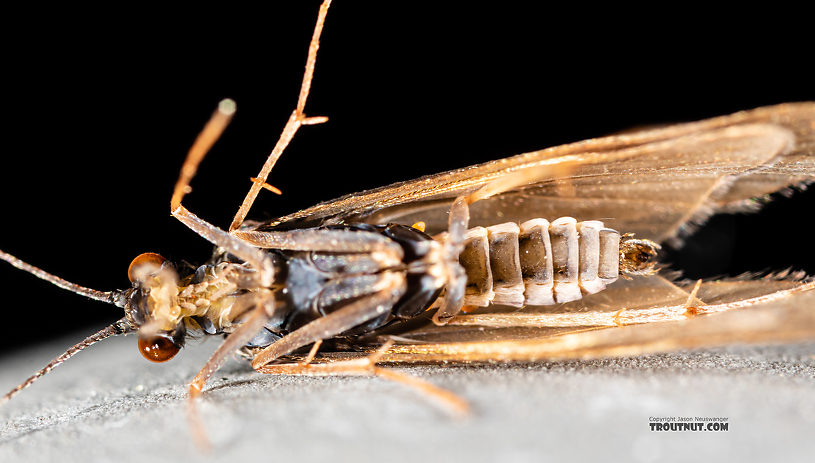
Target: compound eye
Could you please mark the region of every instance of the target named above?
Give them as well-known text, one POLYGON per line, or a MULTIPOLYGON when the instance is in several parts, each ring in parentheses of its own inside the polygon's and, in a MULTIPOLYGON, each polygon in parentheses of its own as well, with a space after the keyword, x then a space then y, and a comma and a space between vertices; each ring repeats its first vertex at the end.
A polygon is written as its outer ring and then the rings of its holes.
POLYGON ((143 253, 133 259, 128 268, 128 277, 130 281, 134 283, 139 281, 139 269, 152 267, 157 270, 167 260, 159 254, 148 252, 147 253, 143 253))
POLYGON ((141 353, 147 360, 158 363, 165 362, 171 359, 180 351, 180 347, 178 346, 170 335, 158 333, 145 336, 139 335, 138 346, 141 353))

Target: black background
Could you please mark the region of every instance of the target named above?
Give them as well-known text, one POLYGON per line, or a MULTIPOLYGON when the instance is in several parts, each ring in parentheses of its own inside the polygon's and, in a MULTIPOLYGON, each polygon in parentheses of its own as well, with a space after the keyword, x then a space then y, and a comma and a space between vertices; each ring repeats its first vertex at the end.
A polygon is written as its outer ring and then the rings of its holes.
MULTIPOLYGON (((301 130, 269 179, 284 192, 282 197, 263 192, 250 217, 261 218, 287 213, 345 193, 639 126, 700 119, 774 103, 815 99, 808 68, 811 41, 795 23, 800 11, 763 12, 756 19, 717 18, 702 10, 658 14, 646 11, 570 11, 386 2, 364 4, 340 0, 329 14, 307 114, 329 116, 330 123, 301 130)), ((318 2, 289 2, 268 12, 253 9, 174 13, 160 10, 102 11, 73 9, 9 13, 3 39, 5 85, 0 223, 0 248, 69 280, 101 290, 127 287, 126 269, 132 257, 152 250, 172 259, 201 263, 212 247, 169 216, 169 197, 185 152, 221 98, 232 97, 239 103, 235 120, 203 164, 185 203, 188 208, 216 225, 226 227, 295 104, 318 2)), ((804 227, 815 203, 812 192, 775 202, 759 215, 716 218, 688 248, 692 252, 673 257, 695 277, 794 267, 814 273, 812 234, 804 227)), ((89 334, 121 316, 119 309, 71 295, 3 264, 0 268, 2 303, 2 353, 79 329, 89 334)))

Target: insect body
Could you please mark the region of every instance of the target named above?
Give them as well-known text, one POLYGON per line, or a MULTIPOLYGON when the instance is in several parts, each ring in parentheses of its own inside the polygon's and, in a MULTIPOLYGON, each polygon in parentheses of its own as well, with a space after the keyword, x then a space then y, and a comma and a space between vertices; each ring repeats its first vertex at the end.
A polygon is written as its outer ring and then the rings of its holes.
POLYGON ((277 305, 273 315, 259 332, 243 347, 247 350, 263 348, 313 321, 336 311, 351 302, 368 297, 387 288, 386 304, 372 308, 377 313, 375 317, 338 335, 347 336, 373 331, 394 319, 407 319, 424 311, 436 298, 443 287, 433 255, 439 253, 439 244, 420 231, 403 225, 375 226, 360 224, 310 230, 331 240, 333 235, 382 246, 380 251, 370 252, 268 251, 275 268, 275 279, 267 288, 258 289, 252 277, 253 270, 233 257, 219 252, 209 264, 199 267, 194 273, 179 280, 174 271, 165 263, 148 271, 134 282, 134 287, 126 292, 128 320, 140 327, 148 323, 158 324, 168 338, 174 340, 175 347, 180 347, 185 332, 213 335, 229 334, 240 325, 260 293, 267 291, 274 296, 277 305), (169 299, 162 296, 164 286, 169 284, 169 299))
POLYGON ((249 356, 255 369, 268 373, 300 374, 320 371, 343 374, 372 373, 399 380, 398 374, 373 366, 377 361, 400 362, 524 360, 634 354, 703 344, 701 332, 716 342, 806 339, 815 335, 815 316, 805 303, 815 283, 799 276, 698 284, 692 288, 654 273, 658 242, 679 242, 690 226, 718 210, 743 210, 753 205, 752 198, 815 181, 815 103, 780 105, 689 124, 596 139, 543 150, 346 196, 258 225, 243 222, 283 150, 301 126, 325 122, 326 118, 305 116, 304 109, 314 67, 319 36, 329 4, 321 8, 298 103, 279 140, 257 177, 228 230, 219 229, 189 211, 182 203, 198 165, 236 111, 233 101, 224 100, 190 151, 171 199, 171 214, 218 249, 213 260, 184 276, 156 253, 137 256, 128 272, 133 287, 127 290, 102 292, 72 284, 2 252, 1 259, 71 291, 124 308, 124 318, 82 341, 5 396, 6 400, 83 348, 110 336, 138 332, 140 352, 151 361, 167 361, 179 352, 186 336, 194 332, 227 337, 189 386, 192 397, 198 394, 215 371, 236 351, 249 356), (681 323, 698 314, 722 312, 751 306, 773 311, 756 324, 749 318, 726 323, 692 320, 680 330, 654 327, 652 321, 681 323), (560 304, 561 313, 507 313, 488 318, 460 314, 464 305, 542 306, 560 304), (338 347, 333 359, 315 358, 322 341, 344 339, 349 349, 338 347), (375 335, 393 327, 400 336, 397 345, 382 342, 375 335), (603 301, 582 311, 569 310, 595 293, 603 301), (288 356, 309 345, 314 345, 302 363, 290 363, 288 356), (417 328, 410 323, 427 321, 428 308, 434 309, 432 321, 417 328), (427 233, 407 225, 426 221, 427 233), (585 332, 585 327, 608 327, 612 329, 585 332), (617 329, 622 325, 639 323, 644 327, 617 329), (615 282, 622 275, 643 277, 615 282))
MULTIPOLYGON (((115 297, 123 299, 127 320, 134 328, 153 327, 140 341, 140 351, 152 361, 167 361, 182 347, 185 333, 213 335, 229 334, 242 323, 259 294, 267 291, 272 294, 277 305, 268 321, 243 348, 247 353, 265 348, 289 334, 356 301, 363 300, 381 292, 386 293, 382 304, 369 307, 348 329, 335 333, 339 338, 360 335, 421 314, 431 306, 445 287, 447 270, 441 258, 442 244, 417 229, 399 224, 381 225, 357 224, 302 230, 322 235, 326 241, 349 238, 381 247, 375 252, 268 251, 275 268, 275 279, 268 287, 260 289, 255 286, 252 269, 222 253, 190 275, 182 278, 159 256, 149 253, 136 258, 129 271, 135 286, 115 297)), ((637 274, 631 267, 636 259, 639 274, 651 272, 656 244, 639 241, 643 247, 633 254, 630 237, 623 240, 624 251, 620 253, 620 234, 595 221, 578 223, 572 218, 565 217, 550 223, 543 219, 530 220, 519 227, 512 223, 470 229, 459 261, 467 273, 465 304, 486 306, 492 303, 517 306, 562 303, 579 299, 582 292, 593 294, 617 279, 621 267, 626 275, 637 274)))

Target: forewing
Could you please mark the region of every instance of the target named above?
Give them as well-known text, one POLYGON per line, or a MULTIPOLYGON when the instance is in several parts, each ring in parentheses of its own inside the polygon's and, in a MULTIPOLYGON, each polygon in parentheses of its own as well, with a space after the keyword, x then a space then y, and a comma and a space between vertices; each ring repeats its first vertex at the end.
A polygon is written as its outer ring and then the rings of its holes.
MULTIPOLYGON (((653 318, 619 326, 544 326, 539 320, 514 326, 506 323, 514 314, 516 323, 524 317, 523 313, 508 314, 499 326, 494 325, 476 326, 465 323, 442 326, 434 326, 426 320, 412 320, 413 325, 389 333, 379 331, 367 339, 371 349, 364 350, 324 352, 320 362, 367 356, 387 339, 394 343, 378 361, 389 363, 478 363, 551 361, 645 355, 687 349, 696 349, 738 344, 765 344, 810 341, 815 338, 815 283, 798 281, 787 278, 766 278, 759 280, 733 280, 722 285, 718 282, 706 283, 701 290, 715 302, 708 307, 712 314, 703 316, 686 313, 672 320, 653 318), (745 297, 758 292, 762 295, 745 297)), ((626 323, 647 312, 670 314, 672 307, 661 306, 648 309, 631 309, 632 314, 620 316, 621 322, 626 323)))
POLYGON ((620 231, 660 241, 680 236, 685 226, 719 210, 743 209, 754 204, 750 200, 789 186, 812 181, 815 176, 815 103, 800 103, 761 108, 698 122, 589 140, 524 154, 342 197, 273 221, 261 229, 278 229, 357 221, 376 223, 395 222, 409 224, 423 220, 432 234, 446 229, 447 213, 451 200, 512 174, 525 171, 545 173, 525 184, 471 205, 471 225, 484 225, 542 217, 573 216, 581 220, 598 219, 620 231))
POLYGON ((478 362, 559 360, 641 355, 682 349, 703 348, 739 343, 767 343, 801 341, 815 339, 815 291, 799 291, 777 300, 753 304, 749 308, 713 315, 692 317, 687 320, 575 332, 557 336, 522 338, 486 338, 476 341, 409 343, 395 346, 381 360, 395 362, 478 362))
MULTIPOLYGON (((757 204, 752 199, 815 179, 815 103, 803 103, 767 107, 694 123, 584 141, 487 163, 347 196, 289 215, 260 228, 272 229, 357 221, 410 223, 425 221, 431 233, 445 231, 450 200, 523 172, 543 173, 526 183, 472 204, 471 226, 573 215, 580 220, 598 219, 621 232, 661 241, 680 238, 690 225, 717 211, 746 210, 757 204)), ((660 276, 616 282, 603 291, 568 304, 522 309, 488 307, 479 313, 457 316, 448 326, 436 326, 421 317, 382 333, 397 336, 398 342, 383 359, 396 362, 499 361, 526 361, 632 355, 739 342, 788 341, 815 337, 815 315, 810 307, 815 301, 814 286, 800 275, 776 275, 763 278, 748 277, 704 282, 695 298, 689 298, 693 282, 678 284, 660 276)))
POLYGON ((800 292, 807 292, 815 288, 815 283, 796 273, 784 273, 757 278, 747 275, 741 277, 703 282, 695 298, 688 299, 695 281, 673 282, 659 275, 619 281, 600 292, 569 303, 552 306, 528 306, 521 310, 511 307, 493 306, 468 314, 459 314, 448 325, 438 326, 418 320, 400 329, 398 325, 390 333, 417 342, 426 343, 480 340, 493 340, 544 339, 552 336, 597 329, 630 327, 636 325, 684 321, 695 317, 745 309, 791 298, 800 292))

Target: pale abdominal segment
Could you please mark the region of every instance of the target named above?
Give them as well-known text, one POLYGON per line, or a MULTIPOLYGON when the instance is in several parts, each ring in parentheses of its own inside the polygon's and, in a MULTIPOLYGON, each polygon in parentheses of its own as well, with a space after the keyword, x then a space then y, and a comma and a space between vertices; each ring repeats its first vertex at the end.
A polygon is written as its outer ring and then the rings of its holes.
MULTIPOLYGON (((621 254, 621 240, 626 244, 631 238, 604 226, 603 221, 578 221, 571 217, 562 217, 550 222, 541 218, 531 219, 521 224, 505 223, 487 227, 475 227, 467 231, 464 248, 458 260, 467 273, 466 305, 481 306, 496 304, 519 307, 530 305, 549 305, 574 301, 586 295, 597 293, 618 279, 619 275, 631 266, 630 260, 642 261, 642 275, 651 272, 655 263, 651 259, 659 248, 658 244, 645 240, 635 240, 642 246, 629 254, 621 254)), ((632 248, 627 244, 624 249, 632 248)))

